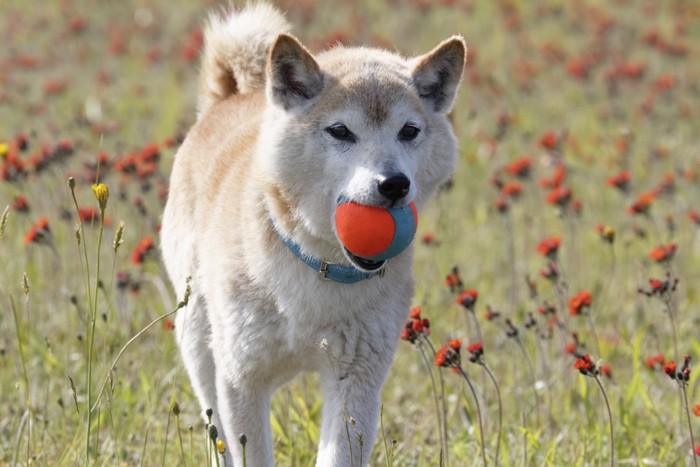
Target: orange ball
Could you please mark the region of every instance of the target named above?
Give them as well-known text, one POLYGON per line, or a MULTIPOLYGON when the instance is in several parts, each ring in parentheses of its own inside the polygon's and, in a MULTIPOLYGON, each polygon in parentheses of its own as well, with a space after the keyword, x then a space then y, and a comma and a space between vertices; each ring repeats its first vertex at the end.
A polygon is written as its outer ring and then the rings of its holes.
POLYGON ((335 212, 336 231, 341 242, 350 253, 360 257, 376 261, 386 260, 401 253, 412 242, 417 226, 417 212, 413 202, 406 206, 395 208, 385 208, 364 205, 342 199, 335 212))

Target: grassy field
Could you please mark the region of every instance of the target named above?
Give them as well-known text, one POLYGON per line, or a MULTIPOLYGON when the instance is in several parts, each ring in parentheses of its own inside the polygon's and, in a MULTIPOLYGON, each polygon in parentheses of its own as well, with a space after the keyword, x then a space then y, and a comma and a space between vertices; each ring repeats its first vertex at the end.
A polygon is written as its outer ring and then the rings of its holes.
MULTIPOLYGON (((452 119, 460 142, 460 161, 452 182, 422 214, 416 248, 417 305, 430 323, 430 334, 400 345, 383 394, 382 430, 369 465, 422 466, 442 463, 454 466, 492 464, 508 465, 607 465, 613 461, 620 465, 695 465, 694 445, 700 445, 700 397, 695 363, 700 356, 700 137, 700 7, 696 1, 441 0, 345 1, 277 1, 295 25, 294 32, 314 51, 337 43, 385 46, 407 55, 423 53, 449 34, 462 33, 469 46, 468 67, 452 119), (463 341, 461 365, 474 387, 484 424, 481 430, 474 398, 463 376, 432 365, 432 350, 457 337, 463 341), (469 362, 468 344, 483 343, 483 361, 499 384, 503 411, 500 425, 498 393, 483 367, 469 362)), ((0 232, 0 465, 205 465, 209 442, 171 333, 171 313, 177 305, 157 251, 158 228, 173 154, 193 121, 202 20, 215 1, 139 0, 112 2, 64 0, 40 2, 0 2, 0 205, 5 211, 0 232), (108 186, 111 195, 103 213, 90 187, 97 178, 108 186)), ((317 377, 309 374, 278 392, 272 406, 277 465, 314 466, 321 402, 317 377)))

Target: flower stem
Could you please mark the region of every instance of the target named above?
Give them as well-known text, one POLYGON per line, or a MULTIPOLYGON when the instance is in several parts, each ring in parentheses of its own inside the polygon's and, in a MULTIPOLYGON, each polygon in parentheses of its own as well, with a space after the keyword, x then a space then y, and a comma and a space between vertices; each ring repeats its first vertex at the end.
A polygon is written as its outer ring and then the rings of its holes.
POLYGON ((481 363, 482 366, 490 378, 495 388, 497 396, 498 404, 498 429, 496 447, 494 462, 495 465, 498 466, 498 462, 499 456, 501 439, 502 431, 502 403, 499 385, 498 384, 492 372, 488 366, 484 363, 481 363))
POLYGON ((615 446, 614 438, 613 419, 609 401, 605 390, 598 376, 594 374, 594 378, 600 389, 604 399, 608 413, 609 420, 610 438, 610 465, 613 466, 615 465, 615 457, 614 444, 615 446))
POLYGON ((669 297, 664 300, 669 318, 671 326, 672 332, 672 336, 674 347, 674 356, 676 361, 680 360, 680 355, 678 349, 677 331, 676 326, 674 311, 671 302, 671 298, 669 297))
POLYGON ((534 367, 525 347, 520 338, 517 335, 514 339, 522 353, 527 365, 530 376, 533 391, 535 402, 536 416, 537 424, 540 425, 540 414, 541 410, 539 396, 537 391, 536 378, 534 367))
POLYGON ((476 391, 469 377, 462 367, 459 363, 456 367, 460 373, 466 381, 474 398, 477 413, 477 417, 479 425, 479 429, 481 448, 481 452, 484 466, 487 466, 487 461, 486 457, 484 437, 482 417, 479 403, 476 391))
POLYGON ((94 292, 94 299, 91 304, 90 325, 88 339, 88 356, 87 379, 87 428, 86 451, 87 456, 86 463, 88 463, 90 446, 90 438, 92 418, 92 377, 95 330, 97 311, 97 302, 99 289, 100 273, 100 268, 101 262, 100 257, 104 226, 104 209, 101 209, 96 264, 96 280, 94 292))
POLYGON ((590 310, 587 310, 585 313, 589 327, 590 331, 596 346, 596 350, 599 357, 602 357, 599 339, 596 330, 592 316, 590 310))
MULTIPOLYGON (((443 373, 442 371, 438 371, 438 376, 440 385, 440 389, 442 412, 442 416, 444 432, 444 440, 446 449, 445 454, 446 458, 446 462, 449 462, 447 445, 449 447, 449 434, 447 428, 447 407, 445 393, 445 387, 443 373)), ((435 355, 436 351, 435 347, 430 339, 426 338, 425 341, 429 346, 433 355, 435 355)))
POLYGON ((449 467, 449 463, 448 446, 446 440, 446 423, 444 413, 441 413, 439 400, 436 382, 432 370, 432 366, 426 354, 422 344, 423 339, 427 340, 427 336, 419 341, 418 347, 423 361, 429 374, 432 386, 433 393, 438 425, 442 454, 444 461, 444 466, 449 467))
POLYGON ((686 384, 680 384, 681 390, 683 396, 683 400, 684 408, 687 418, 690 438, 691 449, 693 456, 694 467, 698 467, 697 456, 695 450, 695 446, 694 437, 691 419, 690 415, 689 406, 686 388, 686 384))

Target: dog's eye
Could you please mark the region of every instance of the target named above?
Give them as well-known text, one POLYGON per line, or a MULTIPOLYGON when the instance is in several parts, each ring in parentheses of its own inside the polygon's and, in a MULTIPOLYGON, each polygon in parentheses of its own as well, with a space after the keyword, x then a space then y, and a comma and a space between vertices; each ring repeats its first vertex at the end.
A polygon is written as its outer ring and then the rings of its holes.
POLYGON ((409 141, 415 139, 421 130, 415 126, 410 124, 405 124, 399 132, 399 139, 403 141, 409 141))
POLYGON ((355 136, 345 125, 341 124, 335 124, 328 127, 324 130, 328 133, 334 138, 343 141, 351 142, 355 142, 355 136))

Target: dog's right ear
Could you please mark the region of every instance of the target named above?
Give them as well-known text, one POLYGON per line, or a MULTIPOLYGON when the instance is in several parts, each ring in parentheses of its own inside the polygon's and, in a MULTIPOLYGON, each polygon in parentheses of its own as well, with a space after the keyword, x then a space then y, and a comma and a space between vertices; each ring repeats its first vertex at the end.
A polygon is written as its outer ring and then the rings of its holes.
POLYGON ((272 101, 286 110, 304 106, 312 101, 323 90, 323 75, 317 63, 310 53, 294 36, 282 34, 277 37, 271 48, 268 61, 268 83, 267 92, 272 101))

